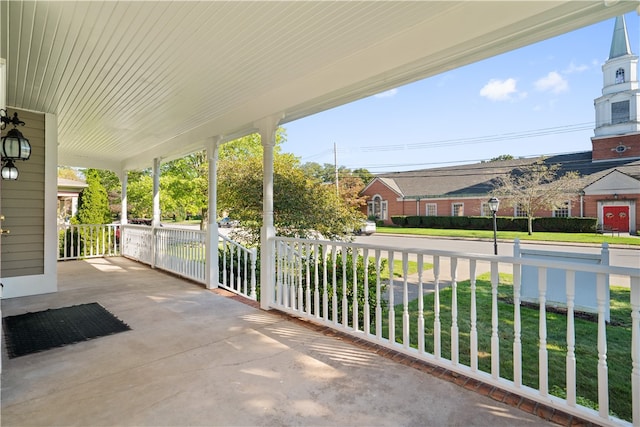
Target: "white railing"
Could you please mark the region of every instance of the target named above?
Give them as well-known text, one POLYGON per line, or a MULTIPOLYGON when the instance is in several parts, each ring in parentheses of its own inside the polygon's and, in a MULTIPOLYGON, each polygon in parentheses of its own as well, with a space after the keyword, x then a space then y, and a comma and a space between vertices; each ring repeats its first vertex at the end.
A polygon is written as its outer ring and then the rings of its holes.
POLYGON ((220 275, 219 286, 234 292, 245 296, 253 300, 257 300, 256 283, 256 270, 257 250, 254 248, 249 249, 230 239, 225 236, 220 235, 219 252, 219 267, 220 275))
POLYGON ((434 250, 403 249, 352 243, 279 238, 273 239, 275 254, 274 288, 268 297, 270 307, 325 325, 498 387, 601 425, 640 425, 640 269, 627 268, 543 259, 469 254, 434 250), (622 340, 610 346, 629 348, 621 362, 615 362, 607 346, 606 299, 608 278, 613 275, 630 280, 629 317, 623 320, 629 327, 622 340), (594 274, 597 285, 597 311, 590 326, 594 328, 595 341, 586 356, 583 340, 586 321, 578 319, 575 308, 576 294, 581 293, 581 282, 575 278, 584 273, 594 274), (554 283, 547 283, 547 269, 565 270, 566 305, 559 315, 545 297, 554 283), (522 266, 537 269, 538 304, 531 306, 521 302, 522 266), (585 406, 585 382, 580 375, 586 366, 589 370, 586 375, 598 380, 591 393, 594 409, 585 406), (609 384, 608 363, 620 363, 626 371, 620 384, 609 384), (513 276, 511 285, 500 279, 505 272, 513 276), (564 315, 562 326, 549 319, 564 315), (365 265, 369 274, 362 274, 365 265))
MULTIPOLYGON (((147 264, 153 267, 165 270, 200 283, 206 284, 206 231, 166 227, 154 228, 143 225, 124 225, 122 229, 122 255, 147 264)), ((256 287, 256 250, 246 248, 225 236, 220 235, 218 247, 219 267, 219 286, 256 301, 257 296, 256 287)))
POLYGON ((121 231, 120 242, 122 243, 121 252, 122 255, 149 265, 153 265, 154 253, 153 246, 154 241, 153 234, 153 230, 151 227, 142 225, 121 225, 121 231))
POLYGON ((69 225, 58 225, 58 260, 62 261, 67 260, 90 258, 119 255, 119 246, 118 242, 119 230, 119 224, 71 224, 69 225))

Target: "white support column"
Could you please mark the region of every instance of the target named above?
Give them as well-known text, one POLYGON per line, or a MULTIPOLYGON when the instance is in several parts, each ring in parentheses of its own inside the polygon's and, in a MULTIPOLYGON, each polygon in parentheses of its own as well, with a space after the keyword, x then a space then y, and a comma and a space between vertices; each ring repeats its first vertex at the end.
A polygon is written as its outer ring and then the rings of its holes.
POLYGON ((128 210, 127 201, 127 196, 128 174, 127 170, 121 172, 120 176, 121 184, 121 203, 120 224, 127 224, 128 219, 127 216, 127 208, 128 210))
POLYGON ((280 117, 269 117, 256 124, 260 134, 263 147, 263 167, 264 171, 263 182, 263 223, 261 231, 261 252, 260 261, 261 265, 260 276, 260 285, 261 289, 260 304, 262 309, 268 310, 269 306, 274 294, 274 279, 275 267, 274 258, 275 254, 273 240, 275 234, 273 204, 274 157, 275 135, 280 117))
POLYGON ((153 163, 153 212, 152 227, 160 227, 160 168, 161 158, 154 158, 153 163))
POLYGON ((223 137, 215 137, 210 140, 207 145, 206 150, 208 162, 208 215, 205 256, 206 274, 206 287, 209 289, 217 288, 219 284, 219 269, 218 250, 219 232, 217 222, 217 169, 218 149, 223 137))

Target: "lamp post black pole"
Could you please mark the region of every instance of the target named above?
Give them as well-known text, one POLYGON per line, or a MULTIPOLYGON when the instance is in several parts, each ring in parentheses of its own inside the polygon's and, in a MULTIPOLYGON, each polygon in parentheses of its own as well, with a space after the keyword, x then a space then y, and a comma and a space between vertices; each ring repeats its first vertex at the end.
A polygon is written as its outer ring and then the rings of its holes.
POLYGON ((494 241, 494 255, 498 255, 497 236, 497 228, 496 211, 493 211, 493 221, 494 241))

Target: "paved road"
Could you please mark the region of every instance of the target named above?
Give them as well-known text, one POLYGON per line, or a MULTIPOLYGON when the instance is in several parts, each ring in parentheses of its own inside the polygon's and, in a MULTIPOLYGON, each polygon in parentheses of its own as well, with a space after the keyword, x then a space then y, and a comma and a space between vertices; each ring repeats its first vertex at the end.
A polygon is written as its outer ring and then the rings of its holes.
MULTIPOLYGON (((362 243, 403 248, 436 249, 441 250, 485 254, 493 254, 493 241, 487 241, 416 236, 403 236, 379 234, 369 236, 360 236, 356 238, 357 242, 362 243)), ((610 264, 612 265, 635 268, 640 268, 640 247, 632 247, 624 248, 612 247, 610 251, 610 264)), ((561 244, 546 243, 542 244, 530 243, 525 241, 520 244, 527 248, 566 252, 599 253, 602 248, 597 245, 561 244)), ((513 242, 498 241, 498 254, 509 256, 513 254, 513 242)))
MULTIPOLYGON (((390 246, 405 249, 435 249, 439 250, 483 254, 492 254, 494 249, 492 241, 453 239, 417 236, 404 236, 378 234, 370 236, 361 236, 356 238, 356 242, 384 246, 390 246)), ((640 268, 640 248, 616 248, 610 248, 610 265, 621 266, 635 268, 640 268)), ((536 244, 524 242, 522 246, 532 249, 539 249, 551 251, 595 254, 601 252, 601 247, 597 245, 543 244, 536 244)), ((440 287, 449 285, 451 279, 449 258, 441 258, 440 287)), ((467 260, 459 260, 457 274, 457 281, 467 280, 470 276, 469 267, 467 260)), ((498 244, 498 254, 507 255, 513 255, 513 242, 501 241, 498 244)), ((394 303, 400 303, 403 299, 403 280, 396 280, 394 286, 394 303)), ((408 294, 410 301, 418 296, 417 277, 409 278, 408 294)), ((433 292, 433 271, 427 271, 424 277, 424 293, 433 292)), ((611 276, 611 283, 620 286, 630 286, 628 277, 611 276)), ((478 275, 490 271, 490 264, 478 262, 476 271, 478 275)), ((511 266, 504 264, 499 264, 501 272, 512 273, 511 266)))

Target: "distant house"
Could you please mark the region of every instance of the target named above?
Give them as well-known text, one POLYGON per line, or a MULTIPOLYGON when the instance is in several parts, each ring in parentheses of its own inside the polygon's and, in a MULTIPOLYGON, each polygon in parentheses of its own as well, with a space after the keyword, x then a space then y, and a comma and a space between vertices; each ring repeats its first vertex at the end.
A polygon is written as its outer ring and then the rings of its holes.
MULTIPOLYGON (((640 197, 640 92, 638 78, 638 57, 631 53, 624 17, 617 17, 609 58, 603 66, 604 80, 602 95, 594 101, 596 116, 595 136, 591 138, 592 151, 550 156, 545 159, 546 164, 561 164, 559 176, 569 171, 579 171, 584 187, 580 195, 567 195, 567 203, 562 207, 549 211, 536 212, 535 216, 596 217, 599 223, 626 232, 634 233, 640 229, 640 219, 637 208, 640 197)), ((491 216, 487 202, 497 177, 532 163, 538 159, 528 158, 384 174, 378 175, 360 192, 369 200, 362 212, 391 224, 391 217, 396 215, 443 216, 491 216)), ((525 215, 518 207, 501 204, 498 215, 516 217, 525 215)))
POLYGON ((66 222, 77 213, 78 201, 79 195, 87 185, 85 182, 62 178, 57 178, 57 191, 58 207, 57 212, 59 224, 66 222))

